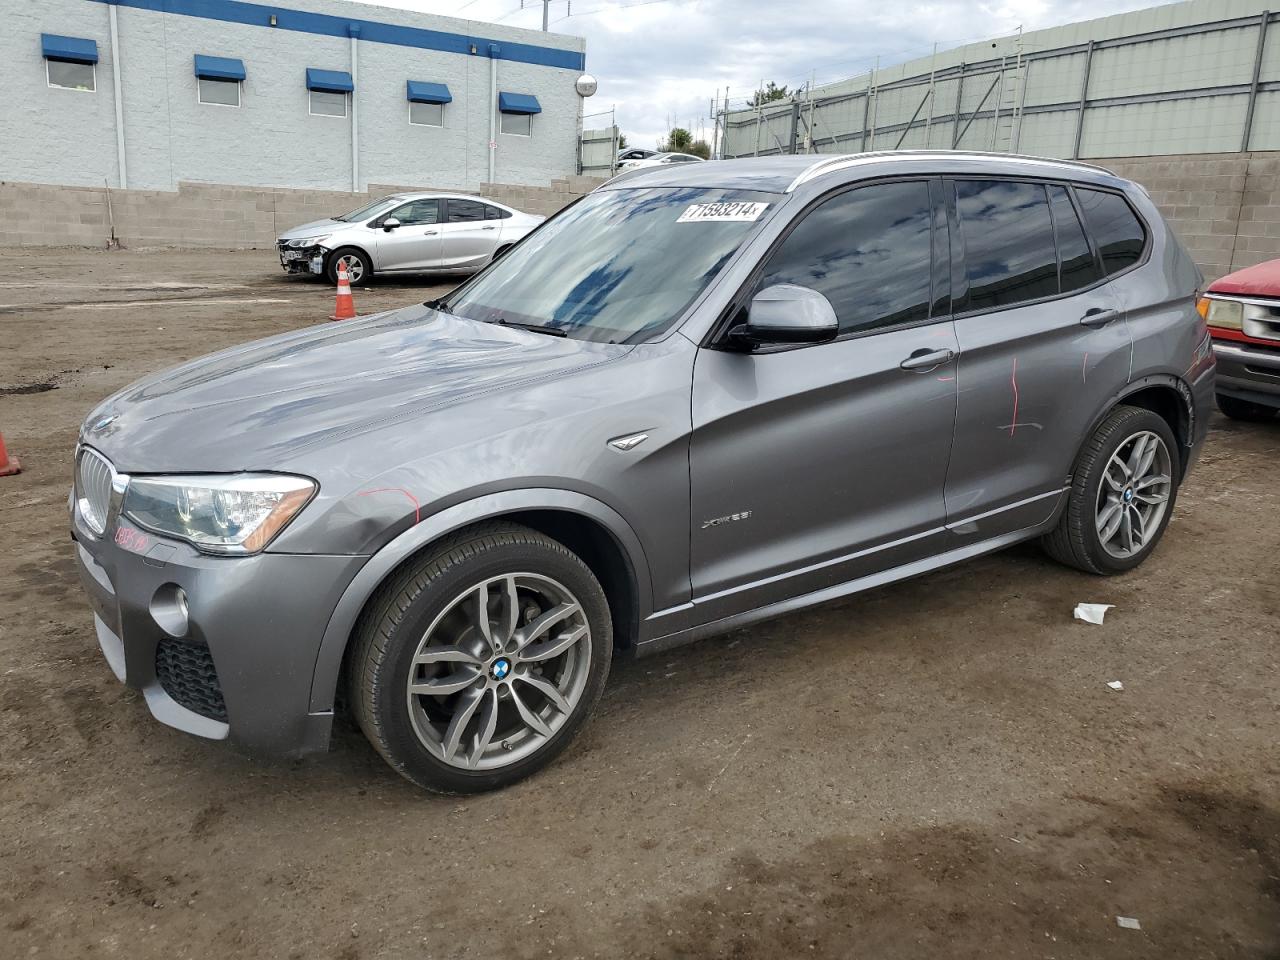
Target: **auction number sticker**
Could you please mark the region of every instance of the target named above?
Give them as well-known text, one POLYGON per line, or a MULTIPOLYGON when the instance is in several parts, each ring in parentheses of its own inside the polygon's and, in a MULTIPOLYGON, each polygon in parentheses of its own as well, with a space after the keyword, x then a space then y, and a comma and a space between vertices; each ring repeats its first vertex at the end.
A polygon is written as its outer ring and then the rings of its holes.
POLYGON ((686 208, 677 220, 678 223, 695 222, 750 222, 759 219, 770 204, 763 202, 755 202, 738 201, 734 202, 724 202, 693 204, 686 208))

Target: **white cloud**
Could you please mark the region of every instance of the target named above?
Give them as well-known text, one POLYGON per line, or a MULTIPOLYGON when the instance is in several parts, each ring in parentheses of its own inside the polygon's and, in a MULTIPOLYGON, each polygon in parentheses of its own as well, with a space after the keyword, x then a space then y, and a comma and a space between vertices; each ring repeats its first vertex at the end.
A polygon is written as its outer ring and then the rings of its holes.
MULTIPOLYGON (((936 41, 940 50, 988 37, 1005 36, 1018 29, 1032 30, 1151 6, 1142 0, 955 0, 914 5, 857 0, 813 0, 791 3, 762 0, 552 0, 551 30, 587 37, 587 69, 600 80, 599 91, 588 103, 587 112, 617 107, 619 124, 633 145, 652 146, 672 124, 710 130, 708 115, 711 98, 728 86, 732 100, 746 99, 763 78, 796 88, 815 75, 818 83, 865 73, 879 58, 882 67, 929 54, 936 41), (573 15, 564 17, 570 3, 573 15)), ((527 0, 522 11, 517 0, 379 0, 384 5, 535 29, 541 28, 541 0, 527 0)))

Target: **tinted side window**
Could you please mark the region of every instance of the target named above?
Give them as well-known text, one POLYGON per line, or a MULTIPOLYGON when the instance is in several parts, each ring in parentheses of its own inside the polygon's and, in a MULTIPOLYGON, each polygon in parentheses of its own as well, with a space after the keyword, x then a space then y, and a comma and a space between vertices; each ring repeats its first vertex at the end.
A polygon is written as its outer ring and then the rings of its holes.
POLYGON ((1088 286, 1101 278, 1096 261, 1066 188, 1056 185, 1049 185, 1048 189, 1057 239, 1060 261, 1060 287, 1062 294, 1088 286))
POLYGON ((1086 223, 1100 252, 1105 274, 1110 275, 1125 269, 1138 261, 1145 246, 1145 232, 1138 218, 1125 200, 1120 195, 1077 187, 1077 193, 1086 223))
POLYGON ((449 199, 448 204, 448 222, 466 222, 482 220, 485 218, 485 205, 476 201, 469 200, 449 199))
POLYGON ((1011 305, 1058 294, 1058 263, 1052 223, 1045 189, 1042 184, 1011 181, 974 180, 956 182, 957 200, 969 287, 965 309, 986 309, 1011 305))
POLYGON ((823 293, 834 307, 843 333, 928 319, 931 287, 931 209, 927 181, 878 184, 855 189, 829 199, 806 215, 768 261, 760 287, 784 282, 810 287, 823 293))

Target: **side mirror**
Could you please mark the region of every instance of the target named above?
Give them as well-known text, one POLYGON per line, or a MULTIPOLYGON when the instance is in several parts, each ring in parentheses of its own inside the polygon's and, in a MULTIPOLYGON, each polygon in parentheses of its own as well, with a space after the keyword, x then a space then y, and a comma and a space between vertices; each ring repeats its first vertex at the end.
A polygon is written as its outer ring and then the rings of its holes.
POLYGON ((749 306, 746 324, 735 331, 736 339, 752 345, 781 344, 808 344, 825 342, 835 339, 839 331, 838 317, 828 299, 817 290, 793 284, 774 284, 758 292, 749 306))
POLYGON ((397 218, 389 217, 382 222, 382 227, 384 231, 389 232, 401 226, 400 222, 397 218))

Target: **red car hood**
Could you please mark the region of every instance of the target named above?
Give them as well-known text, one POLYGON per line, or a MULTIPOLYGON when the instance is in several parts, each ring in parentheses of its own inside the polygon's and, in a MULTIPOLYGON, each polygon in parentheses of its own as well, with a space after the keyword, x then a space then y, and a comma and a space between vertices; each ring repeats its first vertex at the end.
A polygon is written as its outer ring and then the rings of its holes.
POLYGON ((1234 272, 1212 283, 1208 288, 1208 292, 1213 293, 1280 298, 1280 260, 1273 260, 1234 272))

